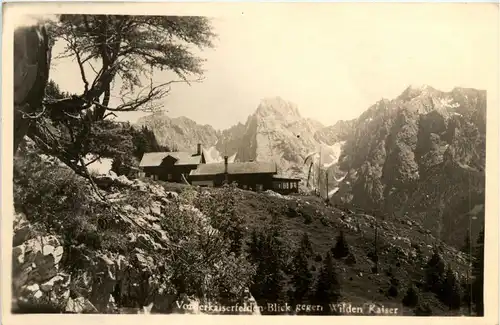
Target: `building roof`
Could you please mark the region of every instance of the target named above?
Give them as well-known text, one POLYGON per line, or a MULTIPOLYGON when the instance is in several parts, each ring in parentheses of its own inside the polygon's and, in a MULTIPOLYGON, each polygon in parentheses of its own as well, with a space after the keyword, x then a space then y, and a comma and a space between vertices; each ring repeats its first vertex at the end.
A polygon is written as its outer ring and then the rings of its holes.
POLYGON ((171 156, 176 160, 175 165, 197 165, 201 163, 202 155, 194 155, 188 152, 152 152, 148 153, 144 153, 144 154, 138 167, 155 167, 160 166, 162 162, 166 157, 171 156))
MULTIPOLYGON (((251 174, 272 173, 276 173, 277 169, 275 164, 270 162, 236 162, 234 163, 228 163, 228 174, 251 174)), ((194 170, 190 171, 190 176, 199 176, 223 174, 225 172, 225 168, 224 163, 211 163, 207 164, 201 164, 194 170)))
POLYGON ((292 178, 280 175, 273 175, 273 179, 274 179, 278 181, 294 181, 299 182, 302 180, 299 178, 292 178))

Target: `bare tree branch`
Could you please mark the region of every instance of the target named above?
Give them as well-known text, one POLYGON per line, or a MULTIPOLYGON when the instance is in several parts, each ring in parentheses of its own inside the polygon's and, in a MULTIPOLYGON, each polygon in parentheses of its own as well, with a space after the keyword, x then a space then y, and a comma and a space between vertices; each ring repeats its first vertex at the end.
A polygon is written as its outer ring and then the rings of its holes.
POLYGON ((98 154, 97 157, 92 160, 89 162, 85 163, 85 166, 88 166, 97 161, 101 159, 101 158, 98 154))
MULTIPOLYGON (((83 63, 84 65, 84 63, 81 58, 80 53, 76 45, 70 38, 66 37, 63 38, 68 42, 68 47, 72 50, 76 58, 79 68, 81 76, 81 78, 84 83, 84 93, 88 93, 89 84, 85 74, 83 63)), ((74 33, 72 29, 72 33, 74 36, 74 33)))
MULTIPOLYGON (((42 111, 39 113, 38 113, 35 115, 27 113, 23 110, 22 109, 18 109, 19 112, 21 112, 23 120, 24 119, 38 119, 44 115, 46 111, 46 107, 42 105, 42 111)), ((23 108, 29 107, 29 105, 27 103, 23 108)))
MULTIPOLYGON (((166 96, 170 91, 170 87, 165 87, 175 83, 184 83, 184 80, 173 80, 156 86, 150 85, 148 93, 145 95, 140 95, 141 92, 145 90, 146 88, 143 89, 135 99, 117 106, 113 108, 103 105, 96 101, 93 101, 92 104, 112 112, 120 112, 133 111, 138 109, 142 106, 146 104, 162 98, 166 96)), ((202 80, 200 79, 196 80, 193 81, 198 82, 202 80)))
POLYGON ((102 118, 104 119, 109 116, 112 116, 117 117, 117 115, 111 112, 107 114, 102 118))

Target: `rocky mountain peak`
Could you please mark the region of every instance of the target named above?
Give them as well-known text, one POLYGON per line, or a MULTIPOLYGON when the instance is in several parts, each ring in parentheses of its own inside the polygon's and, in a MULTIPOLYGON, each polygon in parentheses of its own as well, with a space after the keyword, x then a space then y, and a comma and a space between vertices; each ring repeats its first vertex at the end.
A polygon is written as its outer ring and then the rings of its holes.
POLYGON ((428 85, 424 84, 418 85, 420 84, 413 84, 408 86, 398 98, 404 100, 410 100, 417 97, 422 96, 429 96, 435 94, 436 94, 437 90, 428 85))
POLYGON ((300 113, 296 104, 285 100, 278 96, 274 97, 268 97, 261 100, 257 109, 254 115, 261 117, 275 117, 289 119, 300 119, 301 117, 300 113))

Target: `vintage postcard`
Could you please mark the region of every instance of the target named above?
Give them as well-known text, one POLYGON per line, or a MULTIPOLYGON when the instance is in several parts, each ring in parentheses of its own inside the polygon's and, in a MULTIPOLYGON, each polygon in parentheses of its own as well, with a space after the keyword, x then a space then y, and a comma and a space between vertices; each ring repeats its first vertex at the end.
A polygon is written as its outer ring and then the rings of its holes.
POLYGON ((5 324, 123 322, 165 322, 173 319, 189 322, 333 322, 376 322, 422 322, 422 317, 440 323, 498 324, 498 166, 499 12, 496 4, 253 3, 88 3, 7 4, 4 8, 2 98, 2 310, 5 324))

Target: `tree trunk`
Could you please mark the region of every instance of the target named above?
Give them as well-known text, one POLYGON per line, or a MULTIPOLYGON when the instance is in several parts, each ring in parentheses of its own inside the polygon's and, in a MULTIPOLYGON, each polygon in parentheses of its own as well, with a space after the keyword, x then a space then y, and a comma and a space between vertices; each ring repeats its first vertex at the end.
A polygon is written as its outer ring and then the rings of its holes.
POLYGON ((17 29, 14 34, 14 135, 14 152, 16 151, 23 138, 26 134, 30 125, 34 119, 31 117, 42 110, 42 101, 44 97, 45 89, 49 76, 50 58, 51 49, 45 27, 41 26, 31 26, 17 29))

